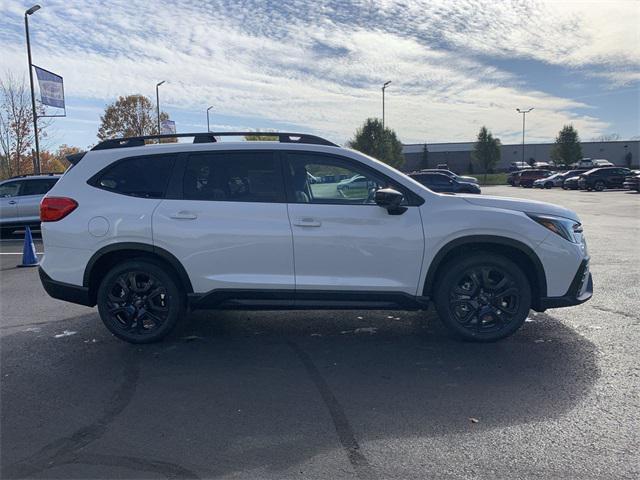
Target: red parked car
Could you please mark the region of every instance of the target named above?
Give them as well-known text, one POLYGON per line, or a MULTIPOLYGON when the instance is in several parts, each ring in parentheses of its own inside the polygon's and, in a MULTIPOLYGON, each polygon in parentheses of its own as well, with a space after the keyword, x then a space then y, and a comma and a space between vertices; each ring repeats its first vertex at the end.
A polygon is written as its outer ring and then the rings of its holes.
POLYGON ((529 170, 526 170, 521 173, 518 179, 514 179, 514 186, 519 185, 526 188, 530 188, 533 186, 533 182, 538 179, 547 177, 553 173, 552 171, 544 169, 533 169, 529 170))

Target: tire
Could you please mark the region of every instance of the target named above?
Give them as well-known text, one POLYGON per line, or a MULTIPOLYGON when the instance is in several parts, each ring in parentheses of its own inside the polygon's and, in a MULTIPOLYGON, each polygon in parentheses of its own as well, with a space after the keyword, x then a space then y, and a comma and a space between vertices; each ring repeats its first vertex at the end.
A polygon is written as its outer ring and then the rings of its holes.
POLYGON ((173 330, 185 311, 185 296, 175 278, 160 265, 146 259, 132 259, 118 264, 107 273, 99 287, 97 295, 98 310, 104 324, 116 337, 133 344, 153 343, 161 340, 173 330))
POLYGON ((599 180, 600 181, 596 181, 593 188, 597 191, 600 192, 604 190, 605 188, 605 184, 603 181, 599 180))
POLYGON ((437 287, 434 298, 436 309, 442 322, 453 334, 465 340, 477 342, 493 342, 511 335, 521 327, 528 315, 531 305, 532 297, 530 284, 526 276, 516 264, 507 258, 496 254, 480 252, 446 264, 443 274, 437 279, 437 287), (501 292, 508 295, 495 296, 501 292))
POLYGON ((545 184, 545 188, 547 189, 551 189, 553 188, 553 184, 549 182, 545 184))

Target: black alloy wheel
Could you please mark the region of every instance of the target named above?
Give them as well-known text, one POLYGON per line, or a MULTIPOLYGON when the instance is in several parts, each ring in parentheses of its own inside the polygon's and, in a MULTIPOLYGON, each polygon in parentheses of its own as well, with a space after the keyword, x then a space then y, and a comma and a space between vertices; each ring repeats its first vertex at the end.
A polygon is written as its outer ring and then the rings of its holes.
POLYGON ((156 264, 144 260, 123 262, 108 273, 100 286, 98 293, 98 306, 101 317, 106 326, 115 336, 131 343, 150 343, 162 339, 173 329, 184 310, 184 299, 174 279, 156 264))
POLYGON ((439 280, 439 287, 436 293, 436 307, 441 319, 447 327, 459 336, 469 340, 480 341, 494 341, 512 334, 523 324, 531 305, 531 292, 529 282, 519 267, 507 258, 493 254, 477 254, 453 264, 439 280))
POLYGON ((594 189, 599 192, 603 191, 605 189, 605 185, 604 181, 600 180, 597 180, 594 185, 594 189))

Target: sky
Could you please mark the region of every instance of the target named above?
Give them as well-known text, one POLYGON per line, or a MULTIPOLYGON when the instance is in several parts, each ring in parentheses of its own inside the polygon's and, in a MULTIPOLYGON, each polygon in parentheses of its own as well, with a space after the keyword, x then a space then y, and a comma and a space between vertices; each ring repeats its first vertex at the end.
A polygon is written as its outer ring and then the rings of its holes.
MULTIPOLYGON (((551 142, 565 123, 575 125, 583 142, 614 132, 624 139, 639 138, 640 126, 640 0, 600 1, 355 0, 351 1, 296 0, 278 1, 40 0, 42 9, 29 17, 33 63, 64 76, 67 118, 56 119, 44 142, 52 148, 62 143, 83 147, 97 143, 96 134, 104 107, 121 95, 141 93, 155 101, 155 84, 167 80, 160 88, 161 107, 176 122, 178 132, 206 131, 206 108, 211 105, 211 130, 279 130, 315 133, 343 145, 367 117, 382 117, 381 85, 390 80, 386 93, 386 123, 404 143, 472 142, 483 124, 505 143, 521 142, 522 118, 515 108, 535 108, 527 117, 527 142, 551 142)), ((23 13, 32 2, 0 0, 0 75, 10 74, 28 80, 23 13)))

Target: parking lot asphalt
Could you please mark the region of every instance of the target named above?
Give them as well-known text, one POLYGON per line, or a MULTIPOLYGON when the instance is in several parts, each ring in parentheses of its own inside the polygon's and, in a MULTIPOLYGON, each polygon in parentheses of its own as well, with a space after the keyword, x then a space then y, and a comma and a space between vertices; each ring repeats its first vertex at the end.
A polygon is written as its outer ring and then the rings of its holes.
POLYGON ((640 194, 620 191, 597 193, 538 190, 504 187, 483 187, 483 193, 537 199, 567 206, 580 214, 588 240, 595 286, 594 299, 581 306, 533 314, 516 335, 494 344, 477 345, 449 339, 432 310, 427 312, 349 311, 277 312, 194 312, 165 343, 134 347, 112 337, 100 322, 96 310, 52 300, 42 289, 35 269, 18 269, 20 238, 0 240, 1 424, 0 462, 2 478, 417 478, 507 478, 639 478, 640 350, 640 194))

